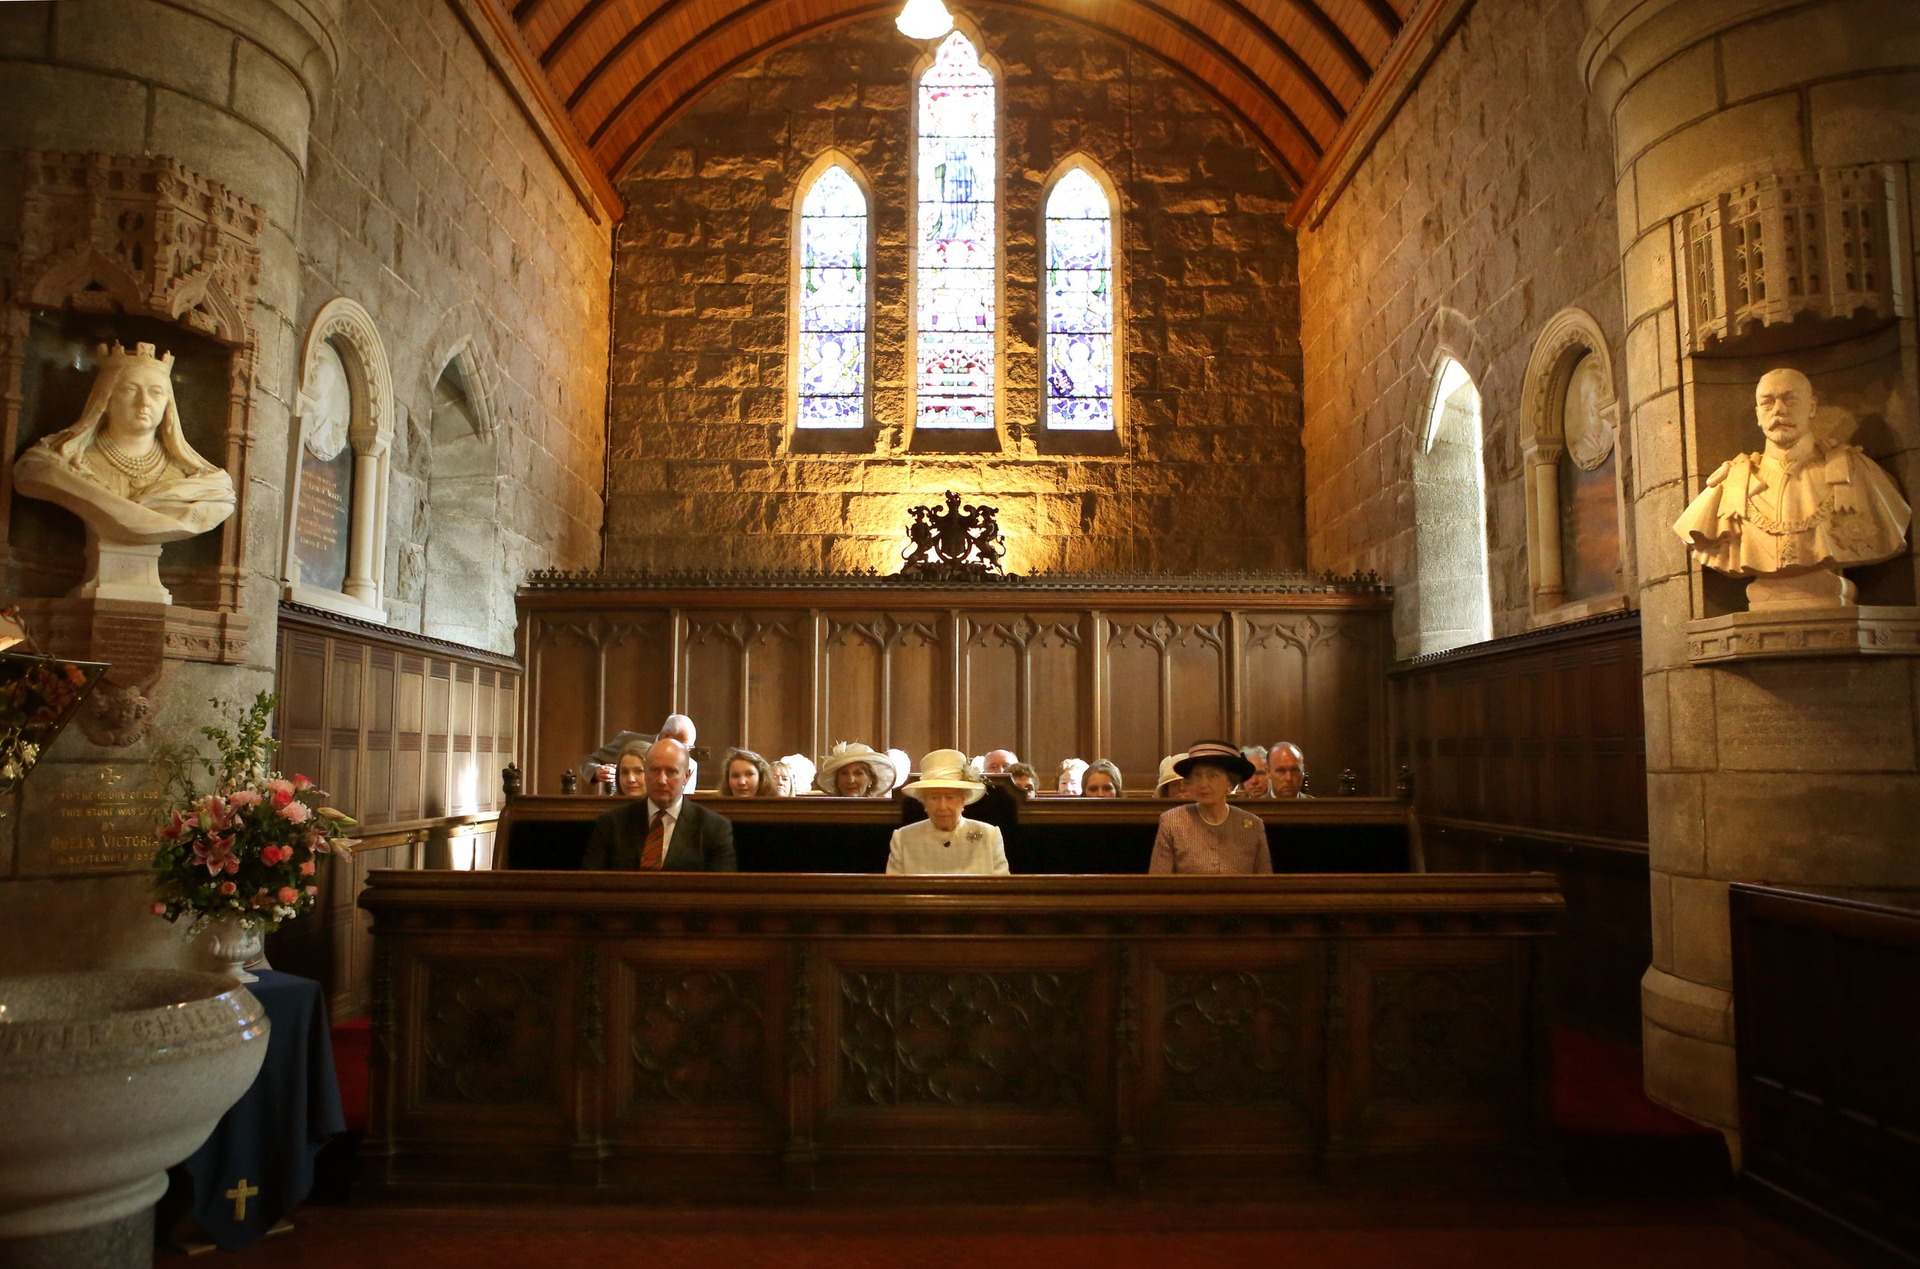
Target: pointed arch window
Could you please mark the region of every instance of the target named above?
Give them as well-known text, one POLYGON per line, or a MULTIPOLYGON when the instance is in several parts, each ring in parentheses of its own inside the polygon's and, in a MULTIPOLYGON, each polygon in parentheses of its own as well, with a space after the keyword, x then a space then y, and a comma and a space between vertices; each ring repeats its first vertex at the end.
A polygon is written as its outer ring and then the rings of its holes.
POLYGON ((1073 166, 1055 183, 1046 200, 1044 226, 1044 416, 1047 429, 1101 432, 1115 429, 1115 373, 1116 363, 1112 204, 1103 186, 1084 166, 1073 166))
POLYGON ((923 428, 984 430, 995 428, 997 292, 995 83, 973 43, 957 29, 942 42, 917 89, 915 264, 915 426, 923 428))
POLYGON ((846 168, 836 163, 825 168, 807 189, 801 204, 799 243, 798 354, 799 373, 795 427, 802 429, 861 429, 867 418, 868 351, 868 204, 863 190, 846 168))

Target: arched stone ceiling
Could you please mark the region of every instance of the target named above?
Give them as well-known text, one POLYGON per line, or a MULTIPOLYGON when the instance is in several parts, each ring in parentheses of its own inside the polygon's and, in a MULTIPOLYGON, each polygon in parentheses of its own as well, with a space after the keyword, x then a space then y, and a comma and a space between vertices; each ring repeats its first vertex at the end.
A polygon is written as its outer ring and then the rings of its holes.
MULTIPOLYGON (((1299 188, 1313 173, 1368 81, 1421 0, 983 0, 969 0, 968 8, 1023 10, 1081 26, 1147 52, 1189 72, 1239 118, 1299 188)), ((523 41, 600 166, 615 182, 674 117, 731 72, 776 48, 848 21, 897 12, 903 0, 493 0, 506 8, 523 41)))

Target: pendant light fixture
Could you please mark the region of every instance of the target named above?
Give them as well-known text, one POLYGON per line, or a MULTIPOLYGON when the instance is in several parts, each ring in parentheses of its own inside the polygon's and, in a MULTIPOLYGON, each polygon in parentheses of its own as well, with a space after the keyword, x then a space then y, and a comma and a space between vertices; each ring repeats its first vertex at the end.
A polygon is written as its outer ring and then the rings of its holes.
POLYGON ((946 35, 953 27, 952 17, 941 0, 908 0, 896 21, 896 28, 907 38, 918 41, 927 41, 946 35))

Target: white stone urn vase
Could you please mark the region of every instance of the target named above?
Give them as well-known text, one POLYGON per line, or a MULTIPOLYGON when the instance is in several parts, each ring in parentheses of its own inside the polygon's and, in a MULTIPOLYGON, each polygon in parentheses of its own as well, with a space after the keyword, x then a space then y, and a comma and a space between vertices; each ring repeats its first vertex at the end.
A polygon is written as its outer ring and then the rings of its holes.
POLYGON ((159 970, 128 970, 0 978, 0 1240, 38 1239, 122 1220, 152 1206, 166 1189, 165 1170, 199 1149, 227 1110, 249 1089, 264 1060, 270 1026, 259 1000, 230 979, 212 974, 159 970))
POLYGON ((264 955, 264 929, 260 923, 241 914, 229 911, 208 918, 203 937, 204 944, 214 960, 219 963, 221 976, 241 984, 258 982, 257 975, 247 971, 256 968, 269 968, 264 955))

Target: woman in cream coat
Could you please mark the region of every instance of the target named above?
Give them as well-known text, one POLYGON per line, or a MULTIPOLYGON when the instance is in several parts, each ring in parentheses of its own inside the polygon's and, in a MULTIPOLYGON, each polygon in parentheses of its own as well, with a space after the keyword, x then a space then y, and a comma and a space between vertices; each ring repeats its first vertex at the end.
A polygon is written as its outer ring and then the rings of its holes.
POLYGON ((902 792, 921 801, 929 818, 894 831, 886 871, 890 874, 1010 874, 1000 828, 966 819, 961 811, 984 795, 986 786, 968 775, 966 755, 956 750, 936 750, 923 757, 920 779, 903 787, 902 792))

